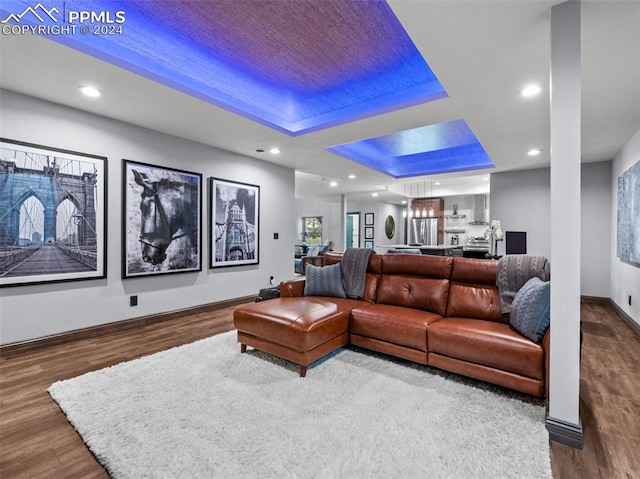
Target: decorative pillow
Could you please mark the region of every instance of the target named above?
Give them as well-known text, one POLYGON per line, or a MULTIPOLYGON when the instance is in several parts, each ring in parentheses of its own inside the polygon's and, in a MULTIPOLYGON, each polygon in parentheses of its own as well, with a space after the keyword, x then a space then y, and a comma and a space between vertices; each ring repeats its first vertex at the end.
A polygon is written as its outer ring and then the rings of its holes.
POLYGON ((527 281, 517 293, 511 305, 510 320, 510 324, 519 332, 528 338, 536 342, 540 343, 550 324, 550 282, 544 282, 535 276, 527 281))
POLYGON ((342 277, 342 269, 340 263, 334 265, 319 267, 309 264, 305 266, 305 279, 304 296, 328 296, 346 298, 342 277))

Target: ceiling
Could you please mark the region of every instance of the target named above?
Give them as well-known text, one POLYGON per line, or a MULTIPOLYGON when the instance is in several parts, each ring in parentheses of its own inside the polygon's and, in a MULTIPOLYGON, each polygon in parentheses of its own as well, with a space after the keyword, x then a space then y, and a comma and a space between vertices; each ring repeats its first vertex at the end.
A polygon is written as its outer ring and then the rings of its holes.
MULTIPOLYGON (((2 35, 0 46, 0 85, 4 88, 95 113, 296 169, 296 195, 336 199, 344 193, 350 201, 360 201, 376 191, 382 201, 397 201, 406 193, 413 196, 469 193, 488 188, 487 173, 543 167, 549 165, 549 9, 559 1, 446 1, 388 0, 392 10, 445 89, 448 97, 296 136, 292 136, 47 39, 29 35, 2 35), (402 180, 394 178, 330 152, 327 148, 463 118, 496 167, 474 172, 434 175, 402 180), (89 99, 77 93, 79 85, 93 84, 105 93, 100 99, 89 99), (518 95, 525 83, 540 83, 542 94, 526 99, 518 95), (537 157, 529 157, 526 152, 535 147, 542 151, 537 157), (274 145, 282 151, 276 156, 268 152, 274 145)), ((640 127, 640 1, 582 1, 582 162, 609 161, 640 127)))

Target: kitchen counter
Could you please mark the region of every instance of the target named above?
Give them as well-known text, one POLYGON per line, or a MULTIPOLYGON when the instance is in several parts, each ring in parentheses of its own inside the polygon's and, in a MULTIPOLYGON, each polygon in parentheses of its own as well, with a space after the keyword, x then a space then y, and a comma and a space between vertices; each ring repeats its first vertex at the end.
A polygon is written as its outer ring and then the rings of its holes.
POLYGON ((401 244, 403 245, 385 245, 385 247, 397 249, 419 249, 424 254, 440 256, 462 256, 462 245, 422 245, 416 246, 401 244))

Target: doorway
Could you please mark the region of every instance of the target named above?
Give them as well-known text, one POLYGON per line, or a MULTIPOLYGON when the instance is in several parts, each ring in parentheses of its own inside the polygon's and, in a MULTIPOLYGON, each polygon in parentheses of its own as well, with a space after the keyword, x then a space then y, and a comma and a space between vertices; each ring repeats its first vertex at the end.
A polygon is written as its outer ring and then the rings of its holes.
POLYGON ((347 214, 346 239, 346 248, 360 248, 360 212, 352 212, 347 214))

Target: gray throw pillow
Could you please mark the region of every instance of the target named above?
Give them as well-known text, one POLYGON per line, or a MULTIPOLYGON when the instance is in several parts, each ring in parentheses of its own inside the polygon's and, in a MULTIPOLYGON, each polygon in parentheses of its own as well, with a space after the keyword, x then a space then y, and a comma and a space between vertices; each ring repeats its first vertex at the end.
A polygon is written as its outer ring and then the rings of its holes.
POLYGON ((319 267, 309 264, 306 265, 305 272, 305 279, 304 296, 329 296, 333 297, 346 298, 345 292, 342 279, 342 269, 340 263, 329 266, 319 267))
POLYGON ((527 281, 517 293, 511 305, 510 322, 511 326, 526 337, 536 342, 540 343, 550 324, 550 282, 544 282, 535 276, 527 281))

